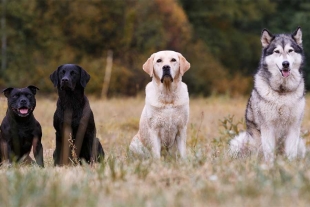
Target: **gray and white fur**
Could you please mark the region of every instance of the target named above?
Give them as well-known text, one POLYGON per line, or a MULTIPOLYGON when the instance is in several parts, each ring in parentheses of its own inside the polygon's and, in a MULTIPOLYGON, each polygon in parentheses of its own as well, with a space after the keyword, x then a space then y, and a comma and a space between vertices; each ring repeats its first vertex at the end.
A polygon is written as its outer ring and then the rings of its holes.
POLYGON ((304 157, 306 149, 304 142, 300 136, 300 129, 305 107, 305 91, 302 67, 304 62, 304 56, 302 44, 302 33, 301 28, 297 28, 292 34, 279 34, 273 35, 266 28, 262 32, 261 38, 262 48, 262 54, 259 66, 257 72, 254 77, 254 88, 252 91, 247 105, 245 118, 247 129, 230 141, 230 154, 237 157, 255 153, 262 153, 266 161, 273 161, 277 152, 284 153, 291 160, 298 157, 304 157))

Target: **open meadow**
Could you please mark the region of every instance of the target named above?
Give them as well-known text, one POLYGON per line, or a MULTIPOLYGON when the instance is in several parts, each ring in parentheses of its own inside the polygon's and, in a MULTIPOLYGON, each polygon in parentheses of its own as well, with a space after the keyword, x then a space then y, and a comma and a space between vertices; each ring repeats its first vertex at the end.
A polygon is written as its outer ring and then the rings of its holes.
MULTIPOLYGON (((140 115, 144 105, 144 98, 117 98, 104 101, 94 98, 90 98, 90 102, 95 118, 97 130, 97 136, 100 140, 106 153, 105 161, 92 167, 88 165, 61 167, 54 167, 52 156, 55 145, 55 131, 52 124, 53 116, 56 106, 56 97, 43 97, 37 96, 37 106, 34 112, 36 118, 42 125, 45 169, 34 166, 16 165, 12 167, 0 166, 0 206, 16 207, 21 206, 106 206, 232 206, 309 206, 310 200, 310 155, 308 151, 305 159, 289 162, 285 157, 279 156, 271 167, 255 157, 244 159, 232 159, 227 154, 228 142, 237 130, 244 129, 243 120, 247 98, 212 97, 208 98, 195 98, 190 100, 190 118, 187 134, 187 151, 188 157, 186 161, 176 160, 169 157, 164 157, 159 161, 134 159, 128 152, 129 143, 138 129, 140 115)), ((302 133, 310 150, 310 137, 308 131, 310 127, 310 97, 307 97, 307 105, 302 127, 302 133)), ((0 98, 0 118, 3 119, 6 109, 6 99, 0 98)))

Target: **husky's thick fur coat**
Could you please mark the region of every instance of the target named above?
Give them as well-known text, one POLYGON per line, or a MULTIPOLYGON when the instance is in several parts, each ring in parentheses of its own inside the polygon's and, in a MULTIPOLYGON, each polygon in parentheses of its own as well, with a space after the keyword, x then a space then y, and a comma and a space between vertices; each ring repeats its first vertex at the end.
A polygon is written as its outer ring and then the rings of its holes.
POLYGON ((264 29, 261 36, 262 50, 262 55, 258 70, 254 77, 255 84, 247 105, 245 118, 247 127, 246 132, 241 133, 230 142, 230 153, 234 156, 242 156, 251 153, 257 153, 262 152, 266 161, 273 161, 276 153, 283 151, 289 159, 305 156, 305 145, 303 141, 300 137, 300 128, 303 116, 305 104, 305 90, 302 69, 304 58, 302 43, 302 31, 298 27, 297 30, 291 34, 283 34, 273 35, 268 30, 264 29))

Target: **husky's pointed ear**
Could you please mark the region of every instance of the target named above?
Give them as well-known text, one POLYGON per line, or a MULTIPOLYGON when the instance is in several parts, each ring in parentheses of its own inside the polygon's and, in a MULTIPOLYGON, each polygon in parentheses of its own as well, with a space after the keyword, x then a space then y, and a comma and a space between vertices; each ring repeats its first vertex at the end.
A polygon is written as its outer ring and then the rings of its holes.
POLYGON ((153 62, 155 53, 153 53, 143 65, 143 70, 150 75, 151 78, 153 75, 153 62))
POLYGON ((183 76, 186 71, 190 68, 190 64, 181 53, 177 53, 179 57, 180 61, 180 74, 183 76))
POLYGON ((298 27, 295 32, 292 33, 292 37, 296 42, 298 45, 302 45, 302 32, 300 27, 298 27))
POLYGON ((271 42, 274 38, 274 34, 273 36, 267 29, 263 29, 261 36, 261 41, 263 48, 266 48, 271 42))

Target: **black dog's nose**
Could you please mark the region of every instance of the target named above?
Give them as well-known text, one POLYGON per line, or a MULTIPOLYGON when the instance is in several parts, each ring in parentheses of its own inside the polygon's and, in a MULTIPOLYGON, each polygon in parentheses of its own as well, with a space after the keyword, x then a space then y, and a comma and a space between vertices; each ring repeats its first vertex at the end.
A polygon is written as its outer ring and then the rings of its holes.
POLYGON ((21 99, 20 103, 22 104, 26 104, 28 102, 24 99, 21 99))
POLYGON ((288 61, 284 61, 283 60, 282 65, 284 68, 289 68, 289 64, 290 65, 288 61))
POLYGON ((68 82, 69 81, 68 78, 62 78, 62 80, 60 81, 64 82, 68 82))
POLYGON ((170 70, 170 66, 168 65, 164 65, 163 67, 163 71, 166 72, 168 72, 170 70))

